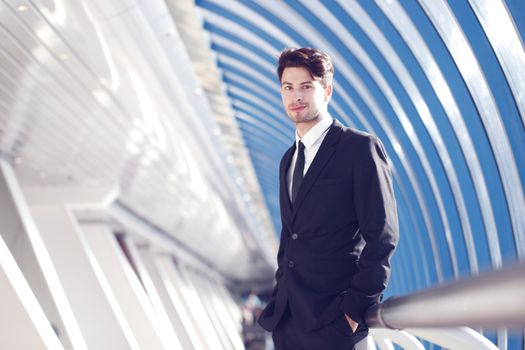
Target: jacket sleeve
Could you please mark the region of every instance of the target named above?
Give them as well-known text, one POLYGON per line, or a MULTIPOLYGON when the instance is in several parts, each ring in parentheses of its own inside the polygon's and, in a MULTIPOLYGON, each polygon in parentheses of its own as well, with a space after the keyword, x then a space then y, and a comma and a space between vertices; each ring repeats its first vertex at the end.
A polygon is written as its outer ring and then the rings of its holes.
POLYGON ((282 269, 282 262, 285 248, 287 241, 287 235, 285 229, 282 229, 281 232, 280 242, 277 257, 277 264, 278 266, 276 271, 275 276, 276 283, 272 293, 272 297, 276 296, 280 278, 281 278, 283 272, 282 269))
MULTIPOLYGON (((288 239, 288 233, 281 214, 281 222, 282 226, 280 240, 277 257, 277 270, 275 276, 276 283, 272 293, 272 298, 276 295, 280 279, 283 273, 282 266, 282 262, 286 247, 288 239)), ((283 156, 280 162, 279 171, 279 177, 282 174, 286 174, 287 169, 285 169, 285 159, 287 158, 287 154, 295 149, 295 146, 292 146, 283 156)), ((280 186, 279 190, 280 206, 284 205, 283 202, 284 198, 286 198, 286 195, 284 191, 288 191, 286 185, 284 188, 280 186)))
POLYGON ((353 167, 353 200, 359 227, 359 232, 364 239, 365 245, 360 255, 357 270, 352 279, 350 288, 343 295, 341 309, 355 321, 359 323, 363 323, 365 310, 379 302, 388 282, 390 274, 390 260, 399 239, 397 211, 393 188, 391 170, 382 144, 377 138, 370 136, 364 139, 368 142, 359 143, 354 151, 356 155, 353 167))

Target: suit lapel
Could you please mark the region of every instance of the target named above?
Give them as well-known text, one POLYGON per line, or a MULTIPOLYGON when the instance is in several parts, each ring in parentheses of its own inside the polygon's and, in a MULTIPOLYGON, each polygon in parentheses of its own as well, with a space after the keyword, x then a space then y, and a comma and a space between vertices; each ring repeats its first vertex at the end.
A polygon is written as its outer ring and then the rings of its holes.
POLYGON ((283 220, 287 225, 290 229, 290 225, 292 213, 292 209, 291 202, 288 189, 287 178, 287 172, 290 166, 291 161, 296 147, 294 142, 294 145, 288 149, 288 150, 284 155, 281 163, 281 167, 279 172, 280 194, 280 204, 282 212, 282 216, 283 220))
POLYGON ((343 126, 336 119, 330 128, 323 141, 313 161, 304 177, 295 202, 293 206, 293 213, 292 222, 294 220, 300 206, 321 172, 332 156, 335 151, 337 142, 339 141, 341 132, 343 126))

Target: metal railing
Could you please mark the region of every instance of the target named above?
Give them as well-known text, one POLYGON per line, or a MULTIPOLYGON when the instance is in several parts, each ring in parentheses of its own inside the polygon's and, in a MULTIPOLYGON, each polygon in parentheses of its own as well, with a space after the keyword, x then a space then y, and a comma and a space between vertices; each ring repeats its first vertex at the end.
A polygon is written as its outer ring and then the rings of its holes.
MULTIPOLYGON (((418 345, 407 347, 399 342, 407 342, 406 332, 421 338, 451 349, 498 349, 490 341, 477 332, 467 327, 502 328, 511 328, 522 329, 525 325, 525 263, 470 278, 439 286, 404 296, 391 298, 376 306, 369 309, 366 315, 366 323, 371 329, 370 333, 378 344, 377 338, 390 339, 408 349, 421 349, 418 345), (400 334, 392 330, 404 330, 400 334), (397 333, 399 339, 394 339, 397 333)), ((387 345, 379 347, 383 349, 390 349, 387 345)), ((412 338, 408 343, 414 343, 412 338)))

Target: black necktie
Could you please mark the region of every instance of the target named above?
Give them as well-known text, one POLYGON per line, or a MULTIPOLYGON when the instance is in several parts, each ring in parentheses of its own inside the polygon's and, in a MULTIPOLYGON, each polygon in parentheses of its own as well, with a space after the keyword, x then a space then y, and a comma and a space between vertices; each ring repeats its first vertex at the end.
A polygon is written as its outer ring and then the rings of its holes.
POLYGON ((298 153, 297 158, 294 169, 292 181, 292 204, 294 203, 298 193, 303 177, 305 162, 305 157, 304 152, 305 146, 300 140, 298 143, 298 153))

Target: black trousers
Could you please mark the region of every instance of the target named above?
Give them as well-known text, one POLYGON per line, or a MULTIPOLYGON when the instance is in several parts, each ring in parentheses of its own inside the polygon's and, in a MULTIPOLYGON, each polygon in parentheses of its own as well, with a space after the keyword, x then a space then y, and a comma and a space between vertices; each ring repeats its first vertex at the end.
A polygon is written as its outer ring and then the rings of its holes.
POLYGON ((288 306, 287 307, 285 313, 272 333, 275 350, 352 350, 355 343, 367 336, 367 330, 361 331, 359 329, 353 334, 351 328, 343 314, 332 322, 319 329, 307 332, 300 330, 294 322, 293 317, 288 306))

